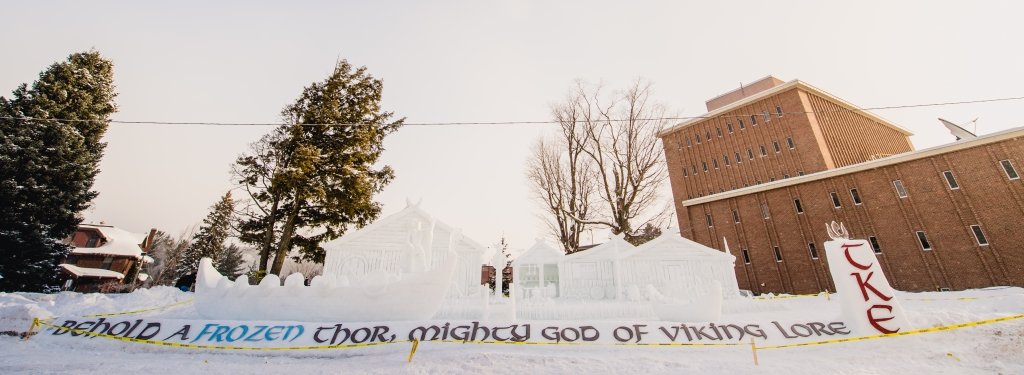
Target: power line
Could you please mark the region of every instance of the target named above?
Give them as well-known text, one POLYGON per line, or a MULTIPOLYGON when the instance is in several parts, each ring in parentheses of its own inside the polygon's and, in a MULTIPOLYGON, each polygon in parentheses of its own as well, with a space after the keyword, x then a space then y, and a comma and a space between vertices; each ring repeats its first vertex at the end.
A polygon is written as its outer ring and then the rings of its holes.
MULTIPOLYGON (((1002 98, 947 102, 904 105, 872 107, 863 107, 823 111, 805 111, 783 112, 781 114, 805 114, 883 110, 971 104, 1019 100, 1024 100, 1024 97, 1006 97, 1002 98)), ((135 125, 212 126, 272 126, 293 125, 286 123, 245 123, 223 122, 190 122, 148 121, 108 120, 112 124, 135 125)), ((491 126, 514 125, 547 125, 560 123, 552 120, 544 121, 492 121, 470 122, 435 122, 405 123, 401 126, 491 126)), ((652 121, 673 121, 729 117, 736 118, 763 115, 763 113, 751 114, 720 115, 710 116, 688 116, 633 119, 600 119, 599 122, 652 121)), ((62 119, 27 117, 0 116, 0 119, 31 121, 53 121, 70 123, 81 122, 102 122, 106 120, 84 119, 62 119)), ((313 124, 300 124, 304 126, 359 126, 370 125, 366 123, 317 123, 313 124)))

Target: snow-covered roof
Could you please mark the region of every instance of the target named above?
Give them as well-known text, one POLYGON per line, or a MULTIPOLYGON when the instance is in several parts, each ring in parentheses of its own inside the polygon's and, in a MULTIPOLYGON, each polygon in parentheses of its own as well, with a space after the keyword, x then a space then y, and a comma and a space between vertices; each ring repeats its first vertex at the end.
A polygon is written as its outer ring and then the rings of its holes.
POLYGON ((550 246, 542 239, 538 238, 535 244, 527 250, 519 255, 514 259, 513 264, 517 265, 522 264, 546 264, 557 263, 565 258, 565 253, 550 246))
POLYGON ((144 282, 148 280, 149 279, 149 275, 145 273, 139 273, 137 277, 137 278, 139 281, 144 282))
POLYGON ((619 259, 627 253, 635 249, 633 245, 624 240, 622 233, 611 237, 607 242, 584 251, 581 251, 571 254, 565 256, 565 261, 569 262, 577 260, 610 260, 619 259))
POLYGON ((732 262, 735 261, 735 256, 706 246, 686 238, 680 236, 678 232, 671 232, 666 230, 658 237, 635 248, 635 249, 624 254, 624 258, 653 258, 660 259, 715 260, 732 262))
POLYGON ((143 263, 147 264, 151 264, 155 262, 155 259, 147 255, 143 255, 142 259, 143 263))
POLYGON ((140 257, 143 252, 139 245, 142 241, 138 239, 138 234, 132 233, 116 227, 104 225, 86 224, 80 224, 78 228, 87 228, 97 230, 105 240, 104 244, 94 248, 76 247, 70 252, 73 254, 95 254, 140 257))
POLYGON ((86 268, 68 264, 60 264, 59 266, 66 271, 77 277, 115 278, 118 279, 123 279, 124 275, 118 272, 109 270, 92 268, 86 268))

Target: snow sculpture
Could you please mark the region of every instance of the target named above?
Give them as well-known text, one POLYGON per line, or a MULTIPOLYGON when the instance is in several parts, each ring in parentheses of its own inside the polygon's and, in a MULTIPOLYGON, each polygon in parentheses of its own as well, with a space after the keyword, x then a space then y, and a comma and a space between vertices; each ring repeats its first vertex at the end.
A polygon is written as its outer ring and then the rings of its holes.
POLYGON ((824 243, 828 264, 844 313, 852 322, 852 326, 859 334, 892 334, 911 328, 902 308, 868 241, 851 239, 844 225, 833 222, 825 227, 831 240, 824 243))
POLYGON ((541 298, 551 298, 559 296, 559 263, 564 260, 565 254, 561 251, 551 247, 539 237, 533 246, 513 260, 512 264, 513 270, 513 286, 516 290, 516 295, 526 299, 541 298))
POLYGON ((708 247, 680 236, 678 232, 664 231, 660 236, 639 246, 633 251, 625 253, 621 261, 623 269, 624 285, 635 285, 642 288, 651 284, 663 295, 669 298, 690 299, 707 294, 709 290, 721 288, 720 295, 725 298, 739 297, 739 288, 736 280, 734 264, 736 259, 733 255, 708 247))
POLYGON ((363 322, 378 321, 421 320, 431 319, 443 302, 456 266, 453 260, 442 266, 426 272, 405 274, 398 276, 379 273, 369 274, 355 282, 330 275, 318 276, 313 279, 310 286, 304 286, 304 277, 300 272, 289 275, 282 286, 278 275, 267 275, 257 286, 250 286, 247 277, 243 275, 233 282, 218 273, 209 258, 202 258, 196 282, 195 304, 200 315, 209 319, 309 321, 363 322))
POLYGON ((634 246, 625 241, 623 235, 619 234, 611 237, 608 242, 586 250, 567 255, 563 261, 559 274, 561 278, 561 294, 566 297, 593 300, 616 299, 620 298, 622 293, 622 281, 620 260, 627 251, 634 250, 634 246))
POLYGON ((614 236, 604 244, 566 256, 540 241, 513 262, 517 300, 523 301, 517 305, 517 317, 531 319, 631 318, 694 322, 717 320, 721 315, 723 298, 739 297, 739 293, 734 271, 735 256, 702 245, 666 231, 663 235, 638 247, 631 245, 620 235, 614 236))
POLYGON ((480 269, 485 248, 474 241, 462 235, 460 231, 434 218, 416 204, 408 203, 405 209, 323 245, 326 252, 323 274, 348 279, 358 279, 373 273, 397 275, 435 269, 451 261, 455 263, 455 274, 448 294, 449 298, 461 298, 481 295, 480 278, 480 269))
POLYGON ((245 275, 233 282, 217 273, 208 260, 202 262, 196 285, 196 303, 200 314, 206 318, 251 320, 339 321, 344 322, 369 321, 427 320, 435 317, 442 308, 478 297, 480 305, 473 307, 477 318, 483 308, 484 288, 480 284, 480 272, 484 247, 465 237, 457 230, 435 219, 411 202, 401 211, 323 245, 326 251, 324 274, 313 279, 309 287, 303 286, 304 277, 300 274, 289 275, 283 285, 277 275, 268 275, 256 286, 249 286, 245 275))

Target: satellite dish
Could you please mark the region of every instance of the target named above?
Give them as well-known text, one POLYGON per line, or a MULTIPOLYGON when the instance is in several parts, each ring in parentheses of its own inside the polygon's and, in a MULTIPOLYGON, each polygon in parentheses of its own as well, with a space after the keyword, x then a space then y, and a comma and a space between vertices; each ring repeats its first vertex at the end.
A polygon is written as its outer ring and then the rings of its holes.
MULTIPOLYGON (((977 138, 975 134, 953 123, 941 118, 937 119, 947 128, 956 139, 957 141, 964 140, 971 140, 977 138)), ((978 121, 976 119, 971 122, 978 121)))

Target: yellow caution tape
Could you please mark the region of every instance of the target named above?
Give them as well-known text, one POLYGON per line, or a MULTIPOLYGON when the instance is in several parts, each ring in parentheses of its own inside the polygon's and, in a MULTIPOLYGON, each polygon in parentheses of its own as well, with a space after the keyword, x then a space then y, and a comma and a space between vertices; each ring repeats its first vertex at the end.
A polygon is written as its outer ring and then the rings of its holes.
POLYGON ((407 363, 411 363, 419 344, 419 340, 412 340, 412 346, 407 361, 407 363))
MULTIPOLYGON (((129 342, 182 348, 255 351, 323 350, 356 348, 409 342, 413 344, 407 361, 411 362, 419 344, 419 340, 406 340, 353 344, 277 347, 256 347, 188 344, 149 340, 97 333, 84 330, 60 326, 36 319, 33 323, 33 327, 45 326, 93 337, 99 337, 129 342)), ((861 341, 959 329, 1008 321, 1024 318, 1024 314, 1020 314, 996 318, 937 327, 905 331, 892 334, 885 334, 854 337, 809 342, 755 347, 759 349, 777 349, 830 344, 861 341)), ((434 340, 430 342, 448 343, 477 344, 543 345, 576 345, 599 346, 665 346, 714 347, 737 346, 746 345, 741 343, 604 343, 582 342, 540 342, 434 340)))
POLYGON ((891 334, 884 334, 847 338, 809 342, 758 347, 758 349, 774 349, 818 345, 858 341, 911 335, 932 332, 936 332, 978 326, 1002 322, 1024 318, 1024 314, 1015 315, 985 320, 921 329, 904 331, 891 334))
POLYGON ((160 310, 168 308, 187 304, 193 302, 193 299, 189 299, 187 300, 172 304, 157 307, 148 309, 131 311, 114 313, 98 314, 85 315, 82 317, 104 317, 124 315, 135 314, 153 311, 160 310))
POLYGON ((799 294, 797 295, 785 295, 769 296, 765 296, 753 297, 754 300, 763 300, 784 299, 798 298, 807 297, 816 297, 821 294, 799 294))
POLYGON ((430 340, 431 343, 447 343, 470 344, 499 345, 565 345, 588 346, 737 346, 743 344, 735 343, 607 343, 585 342, 539 342, 507 341, 475 341, 453 340, 430 340))

